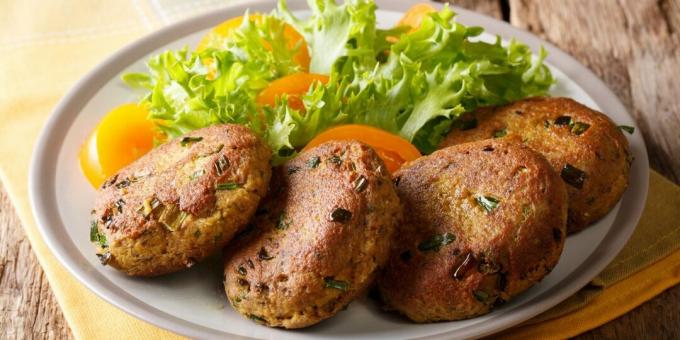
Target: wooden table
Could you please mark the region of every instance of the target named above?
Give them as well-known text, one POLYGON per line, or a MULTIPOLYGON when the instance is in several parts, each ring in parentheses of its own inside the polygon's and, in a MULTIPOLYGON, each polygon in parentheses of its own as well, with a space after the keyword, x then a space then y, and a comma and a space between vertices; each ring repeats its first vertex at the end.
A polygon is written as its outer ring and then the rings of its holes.
MULTIPOLYGON (((680 83, 676 78, 680 76, 680 0, 598 0, 560 1, 516 0, 504 1, 482 0, 463 0, 451 2, 509 22, 514 25, 532 32, 570 53, 600 76, 619 97, 635 117, 645 137, 652 167, 674 181, 680 183, 680 83)), ((3 188, 0 192, 0 329, 2 338, 67 338, 72 337, 40 266, 32 251, 3 188)), ((676 286, 621 317, 582 335, 578 338, 680 338, 680 286, 676 286)))

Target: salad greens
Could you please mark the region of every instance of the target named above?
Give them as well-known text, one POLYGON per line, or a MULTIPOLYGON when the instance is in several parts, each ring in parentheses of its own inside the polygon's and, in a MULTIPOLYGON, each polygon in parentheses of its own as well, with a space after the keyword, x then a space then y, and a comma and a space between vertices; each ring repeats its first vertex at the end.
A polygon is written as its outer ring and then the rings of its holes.
POLYGON ((410 141, 424 153, 432 152, 460 115, 485 105, 498 105, 530 96, 545 94, 555 80, 543 62, 547 54, 542 48, 534 59, 528 46, 513 40, 504 46, 498 36, 494 44, 479 40, 482 28, 465 26, 454 21, 455 13, 446 7, 425 17, 419 27, 411 31, 403 27, 384 30, 376 27, 375 5, 372 0, 349 0, 340 5, 333 0, 308 0, 313 15, 305 19, 298 18, 288 10, 285 0, 280 0, 277 10, 256 20, 246 20, 227 37, 212 35, 208 49, 191 52, 186 48, 179 51, 166 51, 148 60, 148 72, 127 74, 123 78, 130 86, 145 89, 141 103, 146 106, 162 131, 173 138, 195 129, 218 123, 245 124, 265 139, 274 151, 274 164, 291 157, 317 134, 332 126, 350 123, 371 125, 399 135, 410 141), (257 95, 270 81, 305 70, 295 62, 294 56, 301 44, 292 50, 285 43, 284 28, 287 24, 296 29, 305 39, 310 57, 309 72, 329 75, 328 84, 316 82, 302 98, 304 111, 288 107, 286 95, 279 99, 274 107, 256 105, 257 95))

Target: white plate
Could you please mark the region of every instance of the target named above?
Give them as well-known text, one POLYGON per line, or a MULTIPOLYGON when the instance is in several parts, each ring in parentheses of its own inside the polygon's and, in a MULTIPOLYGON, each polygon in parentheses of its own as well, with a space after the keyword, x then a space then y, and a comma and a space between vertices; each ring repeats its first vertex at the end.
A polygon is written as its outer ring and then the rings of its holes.
MULTIPOLYGON (((118 104, 136 100, 136 95, 125 87, 119 79, 123 72, 143 70, 148 55, 170 48, 195 45, 208 28, 228 18, 240 15, 249 7, 252 11, 271 11, 275 5, 272 1, 257 1, 239 4, 173 25, 144 38, 125 48, 101 64, 78 83, 56 108, 42 132, 34 152, 30 176, 30 200, 40 229, 45 240, 56 256, 69 271, 90 289, 110 303, 139 318, 177 333, 196 338, 212 338, 230 336, 265 338, 354 338, 479 337, 510 327, 544 311, 575 293, 604 268, 622 248, 635 228, 645 203, 648 184, 648 160, 643 139, 638 129, 629 139, 635 159, 630 176, 630 186, 618 206, 599 223, 568 239, 559 264, 543 281, 502 307, 487 315, 469 320, 418 325, 391 314, 380 312, 373 302, 366 300, 356 301, 345 311, 333 318, 309 329, 290 331, 269 328, 253 323, 233 311, 227 303, 221 287, 221 272, 219 260, 212 260, 180 273, 153 279, 130 278, 99 264, 89 240, 89 214, 95 193, 81 174, 77 159, 80 145, 103 115, 118 104)), ((551 94, 571 97, 587 105, 605 111, 617 124, 636 125, 616 96, 590 71, 562 51, 532 35, 489 17, 456 8, 462 23, 484 27, 488 32, 501 35, 505 40, 514 37, 526 43, 536 52, 541 44, 549 51, 548 62, 558 81, 551 94)), ((382 27, 390 27, 413 2, 379 1, 378 21, 382 27)), ((288 2, 292 9, 304 12, 306 4, 298 0, 293 0, 288 2)))

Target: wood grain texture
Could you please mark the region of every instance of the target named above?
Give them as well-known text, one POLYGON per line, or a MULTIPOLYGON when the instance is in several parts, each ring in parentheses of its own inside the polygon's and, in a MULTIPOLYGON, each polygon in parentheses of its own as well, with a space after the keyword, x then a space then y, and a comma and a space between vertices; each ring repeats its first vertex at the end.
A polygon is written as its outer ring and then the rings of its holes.
POLYGON ((33 338, 48 339, 61 339, 70 337, 69 328, 53 295, 46 278, 31 248, 20 223, 4 189, 0 186, 0 339, 29 339, 33 338))
MULTIPOLYGON (((513 25, 529 30, 570 53, 601 77, 614 91, 634 115, 645 136, 653 167, 676 182, 680 181, 680 101, 679 82, 674 78, 680 75, 680 0, 651 1, 647 0, 566 1, 552 0, 547 1, 513 0, 508 1, 474 0, 461 0, 448 2, 501 19, 505 11, 513 25)), ((0 186, 0 333, 0 338, 38 338, 59 339, 72 337, 44 275, 33 253, 4 190, 0 186)), ((653 338, 680 338, 680 286, 676 286, 621 317, 578 337, 582 339, 653 338)))

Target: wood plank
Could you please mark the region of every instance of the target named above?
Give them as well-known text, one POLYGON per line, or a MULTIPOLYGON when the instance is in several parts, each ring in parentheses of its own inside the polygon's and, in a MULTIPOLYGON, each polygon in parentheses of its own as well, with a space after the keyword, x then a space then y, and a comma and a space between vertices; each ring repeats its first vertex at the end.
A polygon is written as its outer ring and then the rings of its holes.
POLYGON ((560 1, 510 0, 510 21, 514 25, 531 31, 565 50, 600 76, 622 101, 634 116, 641 129, 646 141, 652 167, 680 184, 680 97, 677 90, 678 86, 677 76, 680 66, 680 0, 654 1, 650 0, 590 1, 586 0, 560 1))
POLYGON ((46 278, 25 236, 23 229, 3 187, 0 185, 0 328, 2 332, 0 338, 28 339, 32 338, 51 339, 62 339, 70 337, 70 331, 57 302, 53 295, 46 278))
POLYGON ((438 0, 436 1, 443 2, 447 2, 454 5, 467 9, 475 11, 498 19, 502 19, 501 1, 495 0, 450 0, 444 1, 438 0))

